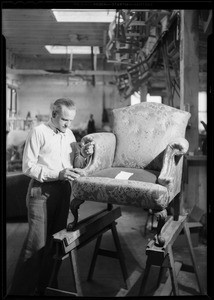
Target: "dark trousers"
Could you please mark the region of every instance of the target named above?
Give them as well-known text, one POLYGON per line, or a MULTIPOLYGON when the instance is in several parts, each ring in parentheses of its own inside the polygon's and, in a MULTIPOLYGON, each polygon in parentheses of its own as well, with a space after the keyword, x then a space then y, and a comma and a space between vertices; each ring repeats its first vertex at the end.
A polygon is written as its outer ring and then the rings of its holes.
MULTIPOLYGON (((58 181, 42 183, 32 179, 29 185, 27 197, 28 217, 29 228, 27 236, 22 249, 20 255, 16 268, 11 288, 9 294, 18 295, 33 295, 36 289, 39 293, 43 294, 48 285, 52 273, 54 260, 53 259, 54 251, 52 241, 52 235, 61 230, 66 228, 69 209, 71 190, 71 184, 67 181, 58 181)), ((59 263, 58 270, 60 265, 59 263)))

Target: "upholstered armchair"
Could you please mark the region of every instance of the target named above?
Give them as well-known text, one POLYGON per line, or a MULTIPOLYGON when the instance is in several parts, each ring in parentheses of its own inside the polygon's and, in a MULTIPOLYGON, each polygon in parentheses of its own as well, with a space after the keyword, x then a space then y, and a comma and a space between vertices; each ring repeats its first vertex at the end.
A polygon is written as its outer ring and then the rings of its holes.
POLYGON ((72 183, 72 199, 70 208, 74 216, 74 221, 67 226, 67 230, 74 230, 78 221, 78 208, 85 201, 93 201, 107 203, 109 208, 114 204, 140 207, 144 209, 150 209, 158 216, 157 242, 161 247, 164 243, 161 237, 161 229, 166 220, 167 214, 167 209, 171 201, 179 195, 181 187, 183 156, 188 150, 189 144, 185 137, 186 126, 190 117, 189 113, 163 104, 143 102, 132 106, 124 107, 113 110, 113 132, 94 133, 83 137, 82 143, 89 137, 94 139, 95 145, 94 153, 86 167, 78 171, 83 175, 72 183))

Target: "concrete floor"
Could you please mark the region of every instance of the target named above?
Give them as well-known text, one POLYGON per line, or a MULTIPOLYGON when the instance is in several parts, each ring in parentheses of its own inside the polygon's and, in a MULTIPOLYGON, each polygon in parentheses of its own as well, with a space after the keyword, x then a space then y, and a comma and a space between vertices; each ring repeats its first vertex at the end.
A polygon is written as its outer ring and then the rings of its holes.
MULTIPOLYGON (((154 232, 148 231, 146 236, 144 236, 144 227, 146 220, 147 212, 138 208, 125 206, 121 206, 122 216, 117 219, 117 229, 124 255, 128 274, 132 288, 128 292, 124 289, 125 287, 119 261, 116 259, 102 256, 98 256, 92 281, 88 282, 87 279, 88 272, 94 249, 95 241, 91 242, 79 250, 77 255, 83 296, 90 297, 101 297, 130 296, 138 296, 140 286, 145 268, 147 257, 145 253, 147 242, 154 236, 154 232)), ((184 271, 179 271, 178 280, 179 295, 200 295, 196 279, 195 274, 184 271)), ((194 252, 197 258, 197 262, 199 270, 200 278, 206 294, 207 270, 207 249, 206 245, 199 242, 194 248, 194 252)), ((62 263, 58 279, 59 281, 59 288, 66 291, 74 291, 69 259, 65 259, 62 263)), ((80 207, 79 214, 80 220, 106 207, 104 203, 86 202, 80 207)), ((181 261, 186 264, 191 265, 190 255, 187 246, 182 244, 173 247, 174 259, 177 261, 181 261)), ((150 273, 146 291, 146 295, 156 295, 154 288, 158 272, 157 268, 153 268, 150 273)), ((103 249, 115 250, 115 246, 112 237, 111 231, 107 231, 103 236, 101 245, 103 249)), ((20 233, 20 240, 24 239, 27 228, 26 223, 26 230, 20 233)), ((10 265, 10 278, 7 279, 9 285, 13 272, 10 265)), ((169 296, 171 288, 170 287, 165 294, 169 296)), ((162 281, 166 280, 168 273, 166 273, 162 281)), ((9 243, 6 251, 11 251, 9 243)), ((7 228, 12 225, 8 222, 7 228)), ((15 259, 18 259, 18 251, 15 259)))

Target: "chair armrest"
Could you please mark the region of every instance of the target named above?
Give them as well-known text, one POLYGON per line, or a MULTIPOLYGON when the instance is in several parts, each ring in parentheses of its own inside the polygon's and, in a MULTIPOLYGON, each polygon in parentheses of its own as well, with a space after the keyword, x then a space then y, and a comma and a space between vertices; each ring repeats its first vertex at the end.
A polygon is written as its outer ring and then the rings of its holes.
POLYGON ((187 153, 189 146, 189 145, 188 141, 184 138, 177 138, 179 139, 173 141, 173 142, 169 143, 165 150, 163 158, 163 165, 160 174, 158 178, 158 183, 168 188, 170 198, 170 202, 180 191, 181 181, 182 176, 183 156, 183 155, 187 153))
POLYGON ((89 138, 93 139, 95 143, 94 153, 93 154, 90 158, 85 168, 81 169, 80 173, 84 176, 90 175, 96 171, 107 168, 111 167, 114 159, 116 144, 116 138, 114 134, 110 132, 100 132, 102 133, 97 133, 89 134, 83 137, 81 141, 83 142, 89 138))

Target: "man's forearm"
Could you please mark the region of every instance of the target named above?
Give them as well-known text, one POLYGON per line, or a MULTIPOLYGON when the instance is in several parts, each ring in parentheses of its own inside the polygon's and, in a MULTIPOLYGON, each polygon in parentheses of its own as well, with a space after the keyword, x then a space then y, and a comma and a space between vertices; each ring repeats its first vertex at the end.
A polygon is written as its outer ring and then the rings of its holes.
POLYGON ((59 176, 59 172, 57 171, 51 170, 48 168, 44 166, 35 165, 28 167, 27 166, 23 164, 23 173, 26 175, 39 181, 39 182, 54 181, 58 180, 59 176))

